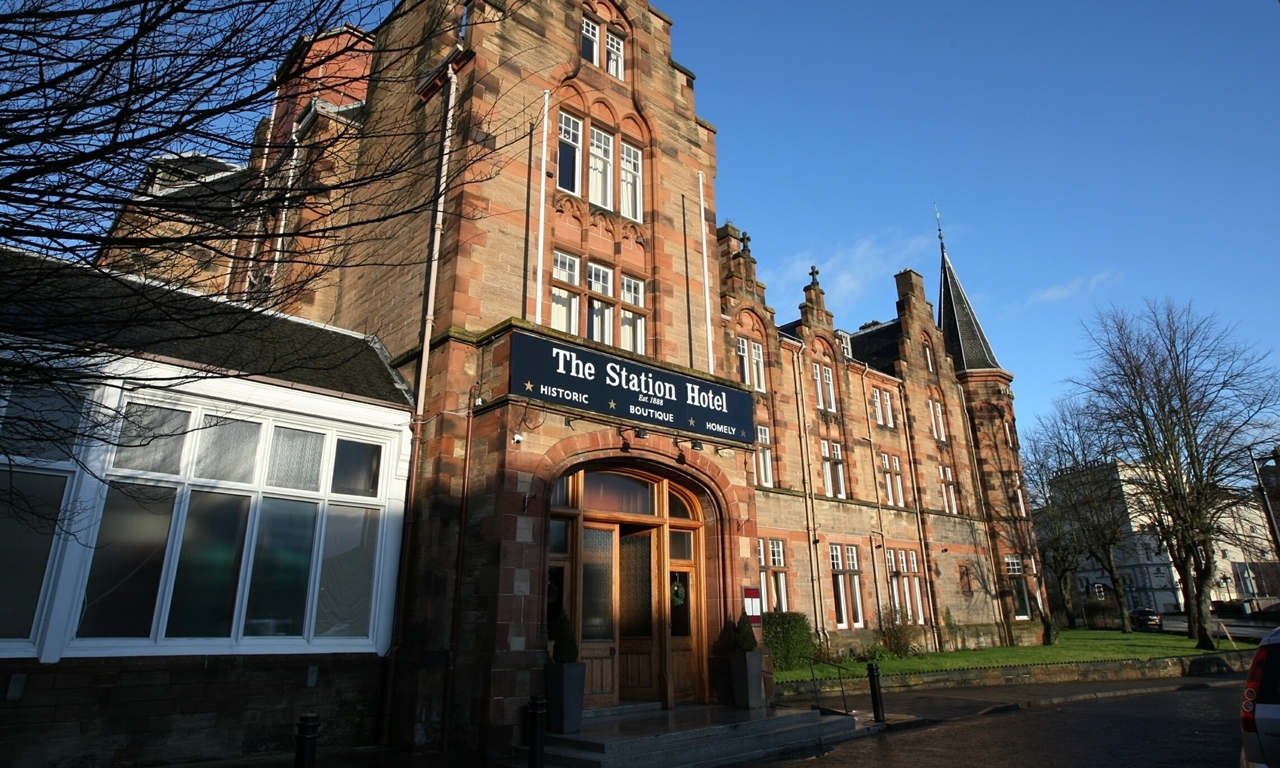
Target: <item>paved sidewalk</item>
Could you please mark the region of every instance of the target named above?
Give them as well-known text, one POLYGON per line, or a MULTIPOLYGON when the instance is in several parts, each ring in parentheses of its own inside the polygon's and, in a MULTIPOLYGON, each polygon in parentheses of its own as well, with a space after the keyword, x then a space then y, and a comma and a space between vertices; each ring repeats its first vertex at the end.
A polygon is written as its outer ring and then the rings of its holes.
MULTIPOLYGON (((884 700, 890 731, 961 718, 988 715, 1030 707, 1207 687, 1242 687, 1246 676, 1243 672, 1212 676, 1119 681, 1055 683, 920 690, 897 690, 885 693, 884 700)), ((319 753, 315 768, 485 768, 486 764, 472 758, 448 755, 409 755, 391 750, 364 749, 338 753, 319 753)), ((291 768, 294 764, 294 755, 275 755, 257 758, 189 764, 183 768, 291 768)), ((848 695, 848 705, 856 712, 860 723, 872 721, 872 712, 869 694, 848 695)), ((823 695, 821 704, 836 709, 841 708, 841 696, 823 695)), ((813 700, 794 699, 783 706, 808 709, 813 700)))
MULTIPOLYGON (((991 714, 1034 706, 1042 706, 1103 698, 1219 686, 1244 688, 1245 672, 1208 676, 1135 680, 1031 684, 922 690, 900 689, 884 692, 884 708, 892 730, 960 718, 991 714)), ((849 707, 855 710, 860 721, 873 718, 869 694, 852 694, 847 697, 849 707)), ((841 696, 825 694, 819 699, 823 705, 835 709, 841 709, 841 696)), ((791 699, 786 705, 796 707, 812 706, 812 699, 791 699)))

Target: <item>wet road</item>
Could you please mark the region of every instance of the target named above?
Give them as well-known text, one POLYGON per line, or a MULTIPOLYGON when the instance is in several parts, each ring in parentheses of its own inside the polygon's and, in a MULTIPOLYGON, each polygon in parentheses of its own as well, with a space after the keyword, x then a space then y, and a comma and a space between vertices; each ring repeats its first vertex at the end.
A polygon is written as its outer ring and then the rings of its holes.
POLYGON ((1228 768, 1238 765, 1240 746, 1238 715, 1240 690, 1234 686, 1087 701, 955 720, 937 725, 856 740, 839 745, 820 757, 757 764, 783 768, 914 768, 939 765, 948 768, 978 768, 1019 765, 1031 768, 1092 768, 1103 766, 1200 767, 1228 768))

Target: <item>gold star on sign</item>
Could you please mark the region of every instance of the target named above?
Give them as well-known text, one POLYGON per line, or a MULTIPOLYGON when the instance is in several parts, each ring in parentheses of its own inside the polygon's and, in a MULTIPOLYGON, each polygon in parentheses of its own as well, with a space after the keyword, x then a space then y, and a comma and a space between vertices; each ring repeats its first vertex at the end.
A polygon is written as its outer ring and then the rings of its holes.
POLYGON ((525 382, 525 387, 526 391, 532 391, 534 387, 533 383, 530 381, 525 382))
POLYGON ((615 409, 616 405, 616 401, 610 400, 607 406, 611 409, 615 409))
POLYGON ((690 418, 689 420, 689 424, 691 427, 696 426, 696 422, 694 418, 690 418))

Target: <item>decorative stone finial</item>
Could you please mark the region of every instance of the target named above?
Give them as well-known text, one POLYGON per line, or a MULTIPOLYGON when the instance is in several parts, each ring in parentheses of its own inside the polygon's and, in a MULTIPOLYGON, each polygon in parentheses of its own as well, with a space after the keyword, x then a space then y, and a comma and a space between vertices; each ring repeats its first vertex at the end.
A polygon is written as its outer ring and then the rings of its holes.
POLYGON ((812 265, 810 271, 811 281, 811 285, 816 286, 818 285, 818 279, 819 271, 816 265, 812 265))

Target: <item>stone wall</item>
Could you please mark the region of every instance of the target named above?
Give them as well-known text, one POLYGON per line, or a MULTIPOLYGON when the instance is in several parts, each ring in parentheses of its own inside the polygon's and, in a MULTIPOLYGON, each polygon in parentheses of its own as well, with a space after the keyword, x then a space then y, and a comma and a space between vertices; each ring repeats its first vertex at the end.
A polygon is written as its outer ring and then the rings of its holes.
POLYGON ((0 679, 11 692, 22 689, 16 701, 0 701, 0 764, 8 768, 154 765, 293 751, 295 719, 303 713, 316 713, 321 719, 321 747, 345 748, 375 743, 377 736, 384 664, 376 655, 343 655, 314 656, 219 656, 65 659, 53 665, 41 665, 32 660, 5 660, 0 666, 0 679), (307 684, 314 666, 314 685, 307 684))

